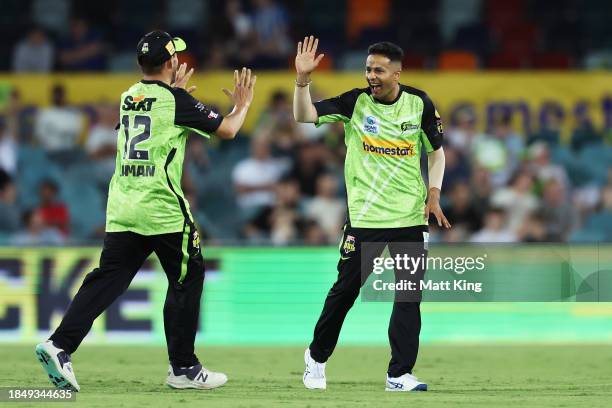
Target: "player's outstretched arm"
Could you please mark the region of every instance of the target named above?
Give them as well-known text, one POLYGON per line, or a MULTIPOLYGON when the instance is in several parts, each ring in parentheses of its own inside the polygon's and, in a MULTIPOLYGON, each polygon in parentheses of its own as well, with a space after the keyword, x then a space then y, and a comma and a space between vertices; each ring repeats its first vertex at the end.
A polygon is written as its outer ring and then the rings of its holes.
POLYGON ((243 68, 239 73, 238 69, 234 71, 234 88, 232 92, 224 88, 223 91, 230 99, 234 105, 232 112, 224 117, 219 127, 214 133, 219 137, 225 139, 233 139, 236 135, 242 126, 254 96, 254 88, 256 81, 256 76, 251 74, 251 69, 243 68))
POLYGON ((319 64, 324 54, 316 56, 316 52, 318 45, 318 38, 311 37, 304 37, 304 42, 299 42, 297 48, 297 52, 295 60, 295 66, 297 74, 294 96, 293 107, 294 118, 297 122, 316 123, 318 119, 318 114, 312 102, 309 87, 311 81, 310 76, 319 64))
POLYGON ((428 165, 429 189, 427 203, 425 209, 425 217, 426 223, 429 218, 429 214, 432 213, 435 217, 439 226, 441 227, 450 228, 450 224, 444 215, 439 203, 442 183, 445 165, 445 158, 443 149, 442 147, 428 154, 428 165))

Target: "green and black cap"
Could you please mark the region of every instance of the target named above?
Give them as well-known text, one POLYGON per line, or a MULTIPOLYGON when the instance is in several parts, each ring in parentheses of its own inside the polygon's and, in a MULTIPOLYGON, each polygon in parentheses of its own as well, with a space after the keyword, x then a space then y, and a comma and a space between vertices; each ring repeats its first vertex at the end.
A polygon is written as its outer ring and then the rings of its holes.
POLYGON ((142 37, 137 46, 137 56, 139 64, 141 65, 145 64, 155 66, 160 65, 171 58, 176 52, 184 51, 186 49, 186 45, 185 41, 177 37, 173 37, 166 32, 159 30, 149 32, 149 33, 142 37))

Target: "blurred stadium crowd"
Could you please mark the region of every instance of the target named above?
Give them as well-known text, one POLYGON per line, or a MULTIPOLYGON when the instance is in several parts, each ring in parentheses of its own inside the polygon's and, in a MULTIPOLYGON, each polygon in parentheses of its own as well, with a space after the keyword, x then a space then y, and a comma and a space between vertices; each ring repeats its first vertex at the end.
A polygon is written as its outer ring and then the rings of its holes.
MULTIPOLYGON (((378 40, 393 40, 406 47, 405 67, 414 69, 543 68, 563 69, 612 67, 612 2, 605 0, 436 0, 419 2, 386 0, 369 1, 287 0, 144 0, 89 2, 65 0, 2 0, 0 26, 5 46, 0 51, 0 71, 28 72, 85 71, 121 72, 135 70, 134 46, 145 31, 164 26, 173 34, 185 38, 190 47, 183 60, 200 69, 222 69, 243 65, 264 69, 290 69, 295 39, 307 32, 320 35, 327 69, 363 69, 363 48, 378 40)), ((612 240, 612 128, 597 129, 588 121, 578 121, 568 137, 561 137, 561 116, 532 134, 515 133, 509 116, 500 115, 484 133, 479 130, 483 119, 467 106, 444 118, 446 163, 443 206, 454 228, 443 232, 432 226, 432 240, 455 242, 584 241, 612 240)), ((294 123, 289 94, 274 91, 254 130, 232 141, 206 140, 199 137, 189 137, 183 185, 203 236, 209 242, 287 245, 325 245, 337 242, 346 214, 343 168, 345 149, 341 124, 319 127, 294 123)), ((31 245, 82 244, 103 236, 107 186, 115 166, 117 105, 74 106, 66 97, 66 91, 60 83, 51 89, 49 107, 26 106, 15 90, 0 117, 0 244, 31 245)))
POLYGON ((144 0, 89 2, 70 0, 3 0, 1 4, 0 29, 4 45, 0 50, 0 69, 21 72, 78 71, 135 71, 134 46, 143 33, 161 27, 185 39, 190 46, 186 60, 199 69, 218 69, 246 65, 259 69, 290 68, 294 43, 307 32, 320 36, 325 68, 346 69, 362 69, 362 49, 373 42, 388 40, 402 44, 406 50, 404 67, 418 69, 475 69, 480 68, 513 69, 527 68, 536 69, 600 68, 612 66, 612 2, 605 0, 433 0, 425 1, 377 0, 144 0))
MULTIPOLYGON (((514 133, 509 116, 501 114, 486 133, 479 132, 477 114, 467 106, 445 120, 446 169, 442 205, 454 228, 443 232, 432 226, 432 240, 452 242, 593 241, 612 239, 612 129, 596 129, 586 121, 573 129, 569 143, 562 143, 559 124, 554 121, 531 135, 514 133)), ((273 93, 252 134, 242 134, 232 141, 208 140, 193 134, 188 140, 183 187, 203 236, 208 242, 286 245, 323 245, 336 243, 345 219, 346 208, 342 175, 345 150, 342 124, 316 127, 311 124, 298 124, 293 120, 290 95, 278 91, 273 93)), ((0 121, 0 243, 20 245, 82 244, 101 238, 104 230, 104 213, 108 183, 115 167, 117 106, 103 103, 95 106, 72 106, 60 84, 51 89, 51 105, 44 108, 22 105, 18 92, 14 91, 0 121)), ((314 89, 314 99, 323 97, 314 89)))

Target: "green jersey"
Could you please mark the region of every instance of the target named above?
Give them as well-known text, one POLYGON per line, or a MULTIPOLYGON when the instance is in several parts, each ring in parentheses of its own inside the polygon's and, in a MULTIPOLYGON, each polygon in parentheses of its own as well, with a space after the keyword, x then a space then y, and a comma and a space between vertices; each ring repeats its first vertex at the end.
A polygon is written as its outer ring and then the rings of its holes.
POLYGON ((144 235, 152 235, 181 232, 187 223, 193 223, 188 203, 181 189, 181 180, 187 135, 191 130, 207 137, 219 127, 223 117, 194 98, 183 89, 173 88, 162 82, 141 80, 121 95, 120 122, 118 128, 116 166, 109 188, 106 222, 106 232, 130 231, 144 235))
POLYGON ((349 224, 354 228, 395 228, 425 225, 424 212, 427 189, 421 175, 420 158, 423 146, 428 153, 438 149, 442 146, 443 132, 440 118, 430 98, 423 91, 400 84, 400 91, 396 100, 390 103, 383 103, 373 98, 369 88, 354 89, 339 96, 321 101, 314 104, 318 114, 318 125, 338 121, 344 122, 346 152, 345 165, 345 179, 347 191, 349 224))

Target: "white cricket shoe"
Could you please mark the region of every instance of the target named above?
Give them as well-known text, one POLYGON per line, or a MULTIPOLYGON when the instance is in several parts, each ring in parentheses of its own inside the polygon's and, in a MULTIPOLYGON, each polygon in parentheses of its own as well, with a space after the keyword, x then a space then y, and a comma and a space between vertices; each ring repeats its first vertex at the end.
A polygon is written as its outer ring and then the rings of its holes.
POLYGON ((306 349, 304 355, 305 365, 306 365, 303 377, 303 383, 307 389, 326 389, 326 382, 325 369, 326 363, 321 363, 317 362, 311 357, 309 349, 306 349))
POLYGON ((174 367, 169 364, 168 375, 166 383, 169 387, 177 389, 214 389, 222 386, 229 380, 225 374, 216 372, 210 371, 198 364, 190 367, 174 367))
POLYGON ((427 391, 427 384, 419 381, 416 377, 408 373, 396 378, 387 376, 385 391, 423 391, 427 391))
POLYGON ((77 382, 72 366, 70 355, 63 350, 55 346, 51 340, 41 343, 36 346, 35 352, 39 361, 46 372, 52 384, 59 389, 69 390, 78 392, 81 389, 77 382))

